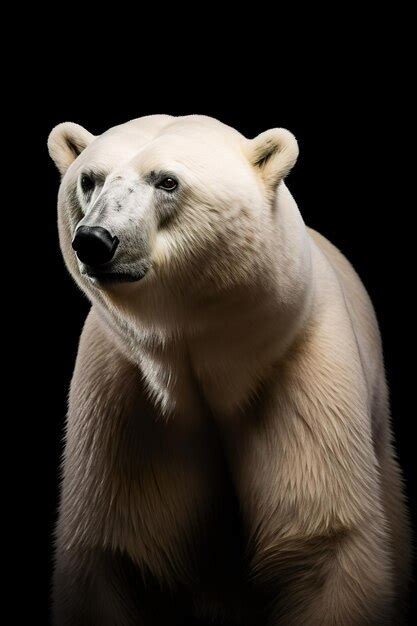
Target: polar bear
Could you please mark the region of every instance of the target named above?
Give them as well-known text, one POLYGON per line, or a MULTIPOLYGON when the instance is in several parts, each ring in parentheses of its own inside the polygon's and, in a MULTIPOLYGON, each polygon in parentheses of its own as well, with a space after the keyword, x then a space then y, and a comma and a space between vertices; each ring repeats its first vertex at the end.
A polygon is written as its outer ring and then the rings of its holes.
POLYGON ((408 522, 400 470, 394 454, 380 336, 373 308, 360 279, 344 256, 321 235, 307 228, 284 181, 298 156, 297 142, 289 130, 271 129, 250 140, 210 117, 154 115, 119 125, 96 137, 75 123, 61 123, 49 134, 49 151, 62 176, 58 202, 59 239, 67 269, 93 304, 82 333, 70 393, 59 520, 57 525, 53 612, 56 624, 115 626, 197 623, 243 624, 360 626, 397 623, 409 573, 408 522))

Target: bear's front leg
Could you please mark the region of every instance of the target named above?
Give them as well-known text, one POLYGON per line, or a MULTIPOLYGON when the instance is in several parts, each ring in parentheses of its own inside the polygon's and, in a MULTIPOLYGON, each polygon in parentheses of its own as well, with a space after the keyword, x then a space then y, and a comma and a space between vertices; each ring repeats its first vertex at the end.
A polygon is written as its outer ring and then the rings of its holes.
POLYGON ((55 626, 138 626, 147 624, 143 611, 138 585, 134 586, 132 580, 140 580, 139 576, 133 572, 133 566, 127 557, 99 549, 81 550, 72 549, 68 551, 58 549, 53 584, 53 622, 55 626))
POLYGON ((319 390, 309 386, 307 378, 292 379, 284 368, 268 391, 269 396, 257 413, 248 414, 232 427, 230 442, 230 456, 251 550, 253 579, 261 594, 266 593, 268 607, 268 623, 278 626, 355 626, 392 624, 392 577, 389 531, 381 502, 381 490, 378 467, 374 454, 368 416, 359 396, 361 388, 352 385, 353 392, 348 401, 340 394, 338 404, 326 404, 332 397, 331 380, 327 388, 327 398, 319 395, 319 390))
POLYGON ((58 545, 53 584, 53 599, 52 610, 54 626, 167 626, 184 626, 188 623, 183 611, 180 597, 176 597, 148 573, 145 580, 138 568, 126 554, 109 549, 93 548, 87 549, 72 548, 68 550, 61 549, 58 545))
POLYGON ((254 579, 257 586, 270 600, 267 623, 276 626, 380 626, 397 624, 392 613, 392 589, 390 565, 378 533, 371 524, 325 537, 306 537, 298 536, 283 538, 269 536, 268 541, 258 540, 254 556, 254 579))

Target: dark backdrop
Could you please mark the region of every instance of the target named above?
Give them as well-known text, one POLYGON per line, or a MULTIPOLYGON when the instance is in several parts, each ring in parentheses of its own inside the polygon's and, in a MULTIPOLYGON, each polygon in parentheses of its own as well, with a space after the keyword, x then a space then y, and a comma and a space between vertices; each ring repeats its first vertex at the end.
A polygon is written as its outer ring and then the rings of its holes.
POLYGON ((36 106, 37 113, 30 126, 35 129, 29 155, 37 200, 25 216, 25 229, 29 236, 28 250, 34 245, 36 265, 45 269, 26 279, 32 294, 30 338, 34 345, 31 373, 31 418, 27 426, 27 440, 34 460, 25 479, 25 499, 29 500, 29 514, 36 553, 33 561, 36 590, 30 612, 45 620, 48 610, 52 554, 51 537, 57 507, 58 469, 68 389, 80 331, 89 306, 66 272, 59 252, 56 225, 56 198, 60 178, 46 151, 47 135, 54 125, 63 121, 77 121, 96 135, 114 125, 145 114, 158 113, 182 114, 203 113, 217 118, 251 137, 268 128, 282 126, 292 130, 300 144, 300 159, 287 181, 307 224, 320 231, 345 253, 360 274, 374 302, 383 337, 398 454, 405 474, 412 513, 416 515, 415 489, 416 485, 415 456, 412 428, 414 390, 408 373, 413 309, 410 264, 413 248, 408 236, 412 230, 408 199, 405 191, 403 150, 406 146, 410 120, 405 111, 407 78, 385 65, 377 66, 368 58, 366 62, 361 59, 352 67, 349 61, 342 66, 303 64, 303 74, 296 69, 289 80, 279 69, 262 75, 252 70, 238 76, 232 67, 220 79, 217 71, 170 73, 169 68, 148 67, 135 74, 126 75, 110 67, 97 79, 95 66, 75 68, 84 80, 67 80, 68 71, 54 70, 38 62, 36 82, 25 93, 27 104, 36 106))

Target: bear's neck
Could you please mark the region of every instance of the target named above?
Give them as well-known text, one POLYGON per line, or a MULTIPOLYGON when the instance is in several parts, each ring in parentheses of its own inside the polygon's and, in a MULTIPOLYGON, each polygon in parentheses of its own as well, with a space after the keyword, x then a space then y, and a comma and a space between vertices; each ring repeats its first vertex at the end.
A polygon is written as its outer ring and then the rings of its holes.
POLYGON ((199 395, 203 394, 205 403, 216 413, 231 414, 245 406, 262 382, 287 351, 308 319, 312 300, 311 260, 310 239, 295 202, 286 187, 281 184, 275 208, 275 231, 268 253, 272 263, 267 276, 263 276, 249 286, 239 286, 211 298, 203 297, 183 302, 168 300, 159 301, 154 311, 147 307, 146 315, 127 312, 120 320, 120 310, 110 321, 118 336, 119 343, 129 358, 137 363, 165 413, 196 413, 199 395))

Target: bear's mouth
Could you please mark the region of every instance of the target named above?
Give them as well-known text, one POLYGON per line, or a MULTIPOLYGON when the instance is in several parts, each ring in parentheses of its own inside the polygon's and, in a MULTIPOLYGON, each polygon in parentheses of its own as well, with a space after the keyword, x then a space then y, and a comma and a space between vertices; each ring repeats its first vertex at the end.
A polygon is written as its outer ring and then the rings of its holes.
POLYGON ((94 283, 106 284, 115 283, 132 282, 136 282, 140 280, 144 277, 148 270, 143 270, 143 271, 134 273, 122 272, 97 272, 87 271, 86 274, 90 279, 94 283))

